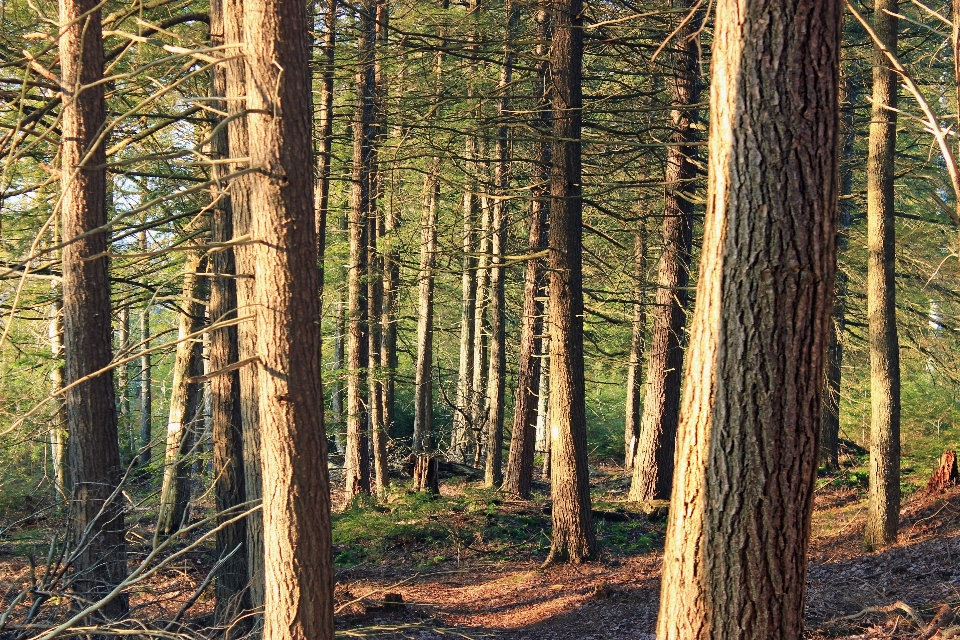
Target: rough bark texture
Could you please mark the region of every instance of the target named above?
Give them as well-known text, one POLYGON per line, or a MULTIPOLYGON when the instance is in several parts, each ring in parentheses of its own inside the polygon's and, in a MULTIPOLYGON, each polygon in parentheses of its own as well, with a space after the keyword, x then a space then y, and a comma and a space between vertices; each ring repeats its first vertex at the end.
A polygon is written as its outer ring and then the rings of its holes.
MULTIPOLYGON (((894 170, 896 141, 898 79, 882 52, 875 49, 874 56, 872 111, 868 149, 867 174, 867 243, 868 255, 867 296, 871 373, 871 426, 869 503, 864 534, 864 548, 871 549, 894 543, 897 538, 900 504, 900 377, 898 338, 896 320, 895 269, 894 170)), ((873 27, 877 36, 891 52, 896 53, 898 19, 892 15, 898 13, 898 0, 876 0, 873 27)))
POLYGON ((958 472, 956 451, 947 451, 942 454, 939 465, 928 481, 926 492, 941 492, 956 486, 960 481, 960 472, 958 472))
POLYGON ((692 0, 674 0, 674 6, 686 22, 675 35, 674 51, 669 57, 672 68, 670 80, 673 104, 672 118, 674 129, 667 151, 662 251, 658 268, 658 277, 641 424, 634 461, 634 472, 630 494, 631 500, 654 500, 669 499, 673 479, 676 436, 679 414, 684 352, 683 348, 692 239, 693 205, 698 163, 699 120, 695 105, 700 101, 698 34, 701 26, 701 13, 697 10, 689 21, 686 14, 694 9, 692 0))
MULTIPOLYGON (((512 434, 503 489, 524 499, 530 498, 536 442, 541 375, 542 345, 544 304, 540 296, 545 278, 544 262, 538 258, 527 260, 524 282, 524 303, 521 323, 519 363, 515 401, 512 434)), ((547 12, 539 7, 536 15, 539 41, 537 53, 543 60, 538 66, 538 85, 542 98, 536 118, 536 125, 539 136, 535 150, 535 157, 531 171, 533 200, 531 204, 528 238, 528 252, 535 253, 542 251, 547 241, 547 219, 549 214, 550 146, 548 140, 550 121, 550 101, 546 56, 551 30, 547 12)))
MULTIPOLYGON (((259 397, 258 384, 260 363, 254 362, 240 369, 243 468, 245 493, 247 501, 259 501, 262 497, 262 485, 260 451, 259 397)), ((250 606, 256 609, 264 606, 264 548, 262 512, 258 510, 247 518, 247 542, 250 606)), ((249 244, 237 246, 234 250, 238 317, 247 318, 255 314, 255 248, 249 244)), ((250 174, 233 177, 229 186, 234 238, 247 236, 251 233, 250 174)), ((246 109, 247 82, 245 57, 235 57, 228 62, 226 70, 227 106, 230 116, 236 116, 246 109)), ((244 44, 243 19, 244 2, 240 0, 224 0, 224 35, 227 44, 244 44)), ((231 158, 246 158, 249 154, 249 140, 246 117, 233 117, 228 124, 229 152, 231 158)), ((248 320, 238 325, 238 342, 239 358, 244 361, 257 355, 257 327, 254 321, 248 320)), ((248 169, 247 163, 234 163, 230 166, 235 172, 248 169)))
POLYGON ((374 62, 375 4, 372 0, 365 0, 359 9, 358 64, 355 78, 356 90, 353 125, 353 152, 351 216, 349 221, 350 251, 348 279, 348 305, 349 327, 347 346, 347 439, 344 465, 346 473, 345 497, 348 501, 358 494, 370 493, 370 470, 367 425, 368 420, 367 403, 370 396, 366 368, 369 362, 369 322, 366 277, 369 238, 370 176, 373 128, 373 96, 375 84, 374 62))
MULTIPOLYGON (((112 370, 86 380, 66 393, 72 493, 70 523, 75 591, 89 602, 101 599, 127 576, 125 530, 121 500, 112 499, 121 477, 115 394, 112 370)), ((100 7, 95 0, 59 0, 61 32, 59 46, 63 100, 61 116, 62 207, 61 214, 63 239, 68 241, 107 224, 105 147, 98 136, 106 116, 102 79, 104 60, 100 7)), ((64 382, 70 385, 109 365, 112 359, 111 301, 106 232, 97 232, 67 245, 62 251, 65 370, 64 382)), ((127 611, 127 598, 121 595, 99 611, 104 618, 117 618, 127 611)))
MULTIPOLYGON (((220 526, 237 514, 235 508, 246 501, 243 450, 240 371, 235 370, 211 377, 209 383, 215 505, 220 526)), ((216 623, 225 627, 249 609, 247 518, 225 526, 216 535, 216 550, 218 559, 230 557, 220 567, 215 579, 216 623)), ((231 320, 237 317, 236 267, 233 248, 226 248, 210 255, 210 270, 213 274, 210 285, 209 318, 214 323, 231 320)), ((210 331, 209 368, 214 374, 239 361, 238 326, 230 326, 210 331)), ((225 180, 212 190, 211 197, 214 201, 211 213, 211 243, 224 243, 234 239, 232 204, 225 180)), ((211 43, 215 46, 224 43, 224 0, 210 0, 210 25, 211 43)), ((221 129, 211 140, 211 154, 214 159, 229 158, 228 129, 221 129)), ((227 68, 220 64, 212 71, 211 94, 213 98, 226 96, 227 68)), ((215 178, 223 179, 229 173, 229 165, 215 164, 212 169, 215 178)), ((232 637, 241 637, 249 629, 249 620, 235 622, 236 633, 232 637)), ((216 101, 210 106, 223 112, 227 112, 227 103, 216 101)))
POLYGON ((803 635, 806 558, 816 476, 824 359, 833 297, 837 193, 838 71, 842 1, 830 0, 721 0, 717 5, 712 64, 708 199, 696 308, 691 327, 678 438, 677 466, 667 531, 657 636, 660 640, 735 638, 795 640, 803 635))
MULTIPOLYGON (((820 464, 824 466, 827 472, 839 471, 840 394, 842 377, 843 338, 845 318, 848 275, 838 267, 835 279, 835 297, 828 345, 824 395, 821 422, 820 464)), ((854 204, 848 197, 852 194, 856 136, 855 107, 860 95, 860 86, 855 77, 847 76, 841 80, 841 118, 840 123, 842 139, 840 177, 839 221, 837 237, 838 256, 846 251, 854 204)))
POLYGON ((635 455, 640 433, 640 423, 642 415, 642 365, 645 348, 646 324, 646 311, 645 300, 647 261, 646 216, 641 215, 634 238, 634 295, 630 357, 627 368, 624 441, 625 449, 624 467, 627 472, 632 472, 635 455))
POLYGON ((583 7, 581 0, 555 0, 552 6, 555 31, 550 53, 550 65, 553 88, 553 136, 549 246, 550 288, 549 301, 551 347, 550 356, 550 427, 552 438, 551 474, 553 503, 552 512, 552 542, 547 562, 568 561, 577 563, 593 557, 596 552, 596 537, 591 515, 586 436, 583 342, 581 142, 582 103, 583 7))
MULTIPOLYGON (((157 537, 166 537, 179 530, 183 524, 190 496, 190 476, 192 464, 187 457, 195 440, 194 432, 198 424, 202 424, 200 383, 190 380, 203 375, 203 345, 200 337, 192 340, 178 343, 173 370, 166 439, 164 465, 156 533, 157 537)), ((179 320, 179 340, 200 331, 203 325, 205 309, 202 278, 195 274, 204 270, 200 265, 206 263, 197 252, 189 252, 185 258, 183 290, 180 307, 183 311, 179 320)))
POLYGON ((305 4, 296 0, 246 0, 244 7, 251 167, 257 169, 251 179, 251 207, 256 253, 256 282, 258 353, 261 364, 259 384, 265 561, 264 639, 269 640, 333 640, 333 578, 329 484, 321 380, 317 250, 312 169, 309 26, 305 4))

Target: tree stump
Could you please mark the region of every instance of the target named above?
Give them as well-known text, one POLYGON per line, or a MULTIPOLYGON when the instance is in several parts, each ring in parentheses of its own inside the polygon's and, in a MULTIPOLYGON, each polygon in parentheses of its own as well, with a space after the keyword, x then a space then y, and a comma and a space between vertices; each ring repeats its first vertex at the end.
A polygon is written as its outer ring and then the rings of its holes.
POLYGON ((927 486, 927 492, 939 492, 955 486, 960 482, 960 474, 958 474, 956 451, 947 451, 942 454, 939 467, 932 475, 929 480, 927 486))
POLYGON ((435 493, 439 493, 438 462, 435 457, 424 455, 418 455, 415 460, 413 474, 413 487, 415 491, 429 491, 435 493))

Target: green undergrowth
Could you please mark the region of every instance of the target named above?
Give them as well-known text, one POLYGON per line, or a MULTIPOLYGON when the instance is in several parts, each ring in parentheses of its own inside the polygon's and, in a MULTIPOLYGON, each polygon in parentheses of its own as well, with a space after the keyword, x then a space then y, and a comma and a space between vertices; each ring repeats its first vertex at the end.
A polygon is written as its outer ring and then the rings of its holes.
MULTIPOLYGON (((551 518, 545 496, 536 496, 530 501, 515 500, 498 491, 478 488, 464 483, 450 485, 442 496, 410 491, 408 486, 395 487, 386 500, 377 503, 370 499, 358 499, 346 509, 333 515, 333 539, 335 564, 340 568, 369 564, 429 567, 447 562, 463 562, 479 558, 490 561, 544 560, 549 549, 551 518)), ((662 536, 663 524, 609 505, 602 505, 605 517, 595 518, 597 533, 604 555, 627 555, 648 551, 662 536)))

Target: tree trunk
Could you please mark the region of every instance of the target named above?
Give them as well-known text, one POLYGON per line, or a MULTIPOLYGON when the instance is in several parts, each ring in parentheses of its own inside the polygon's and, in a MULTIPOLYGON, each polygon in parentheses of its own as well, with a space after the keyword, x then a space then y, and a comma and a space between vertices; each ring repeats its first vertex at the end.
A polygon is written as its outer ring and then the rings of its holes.
MULTIPOLYGON (((838 268, 835 279, 835 293, 833 313, 827 350, 826 380, 821 421, 820 463, 829 474, 839 470, 840 395, 842 376, 843 336, 845 321, 847 286, 847 273, 838 268)), ((841 151, 839 217, 837 240, 838 256, 847 250, 849 228, 852 222, 853 204, 849 198, 852 193, 856 135, 855 116, 855 106, 859 99, 860 89, 859 81, 850 76, 841 79, 841 117, 840 126, 843 137, 841 151)))
MULTIPOLYGON (((469 463, 473 458, 473 428, 474 388, 473 383, 476 329, 475 318, 477 303, 477 263, 472 253, 474 249, 477 200, 477 188, 476 137, 469 133, 465 135, 464 154, 465 175, 464 180, 462 232, 461 313, 457 388, 457 392, 452 425, 450 451, 453 458, 464 463, 469 463)), ((468 109, 477 109, 474 94, 474 77, 476 72, 477 34, 476 23, 478 0, 466 0, 465 6, 468 18, 472 21, 465 52, 468 62, 467 71, 466 103, 468 109)))
MULTIPOLYGON (((138 464, 145 465, 149 463, 152 457, 152 359, 150 351, 150 300, 144 306, 140 321, 141 344, 142 352, 140 359, 140 431, 139 440, 140 448, 138 464)), ((148 251, 146 231, 141 231, 139 235, 139 249, 142 254, 148 251)))
MULTIPOLYGON (((539 414, 539 401, 541 393, 541 362, 543 351, 543 322, 544 306, 540 295, 544 282, 545 271, 541 258, 527 260, 524 284, 524 304, 521 324, 519 364, 512 433, 505 479, 503 489, 524 499, 530 498, 539 414)), ((550 144, 548 140, 550 121, 550 101, 546 56, 551 33, 548 12, 542 7, 537 9, 538 44, 536 53, 543 61, 538 66, 538 89, 543 99, 538 107, 535 127, 539 135, 536 145, 531 175, 533 184, 528 240, 528 250, 531 254, 541 252, 546 245, 546 224, 549 213, 548 187, 550 176, 550 144)))
MULTIPOLYGON (((157 538, 170 536, 183 527, 190 495, 190 479, 191 463, 187 457, 194 444, 196 424, 202 410, 200 384, 193 379, 203 375, 203 342, 199 338, 177 343, 170 400, 163 475, 156 533, 157 538)), ((200 254, 194 251, 187 254, 184 266, 184 277, 179 324, 179 339, 202 330, 205 309, 203 299, 205 295, 202 279, 197 273, 203 271, 206 259, 201 260, 200 254)))
MULTIPOLYGON (((899 522, 900 498, 900 377, 898 338, 896 320, 895 269, 894 176, 896 139, 898 79, 881 51, 875 50, 874 55, 872 112, 868 150, 867 175, 867 245, 868 251, 867 298, 871 371, 871 429, 869 501, 863 547, 870 550, 896 542, 899 522)), ((893 14, 898 13, 898 0, 875 0, 874 31, 889 51, 896 52, 898 20, 893 14)))
MULTIPOLYGON (((952 30, 951 39, 954 56, 954 75, 956 94, 956 106, 960 114, 960 0, 952 0, 952 30)), ((960 218, 960 197, 955 197, 955 210, 958 218, 960 218)), ((960 248, 960 236, 958 236, 958 248, 960 248)))
POLYGON ((542 474, 545 479, 550 479, 552 440, 552 430, 550 426, 550 404, 549 400, 550 392, 550 338, 548 302, 544 311, 544 329, 541 344, 540 383, 539 385, 540 395, 538 399, 538 428, 542 430, 543 440, 543 455, 542 474))
MULTIPOLYGON (((52 412, 49 439, 55 497, 59 506, 69 504, 70 496, 69 473, 69 439, 68 422, 65 403, 62 398, 55 398, 52 412)), ((57 393, 64 387, 63 344, 63 300, 60 286, 54 282, 52 287, 54 299, 50 305, 48 330, 52 360, 52 364, 50 372, 51 394, 57 393)))
POLYGON ((515 2, 507 0, 504 8, 507 18, 503 60, 498 89, 500 94, 499 117, 496 145, 497 161, 495 171, 496 190, 499 196, 493 204, 491 238, 490 291, 490 354, 487 384, 487 450, 485 470, 485 487, 501 486, 503 479, 502 469, 506 367, 504 288, 504 258, 506 251, 506 228, 508 217, 506 194, 509 187, 511 165, 510 161, 509 132, 506 120, 510 111, 510 96, 513 73, 513 36, 519 20, 519 11, 515 2))
POLYGON ((691 327, 678 438, 677 467, 667 531, 657 636, 660 640, 730 638, 797 639, 803 635, 806 558, 816 477, 824 360, 833 297, 837 192, 838 71, 842 8, 841 0, 723 0, 716 5, 712 70, 708 200, 696 306, 691 327))
POLYGON ((370 493, 370 470, 367 428, 368 416, 367 403, 371 396, 368 374, 364 369, 369 365, 369 336, 370 324, 368 292, 365 282, 368 271, 368 260, 372 141, 373 135, 373 96, 375 88, 374 52, 375 22, 375 0, 364 0, 359 9, 358 65, 356 75, 356 93, 353 126, 352 194, 350 228, 350 260, 348 280, 349 317, 347 376, 347 449, 344 462, 346 474, 345 498, 349 501, 357 495, 370 493))
POLYGON ((627 371, 625 413, 625 452, 624 467, 628 473, 633 471, 634 459, 639 438, 642 404, 641 398, 642 388, 642 367, 646 330, 646 312, 645 299, 647 263, 646 215, 641 213, 634 239, 634 296, 632 326, 632 337, 627 371))
POLYGON ((468 135, 466 145, 466 164, 468 173, 463 200, 462 244, 461 317, 456 404, 451 437, 451 451, 454 459, 465 463, 470 461, 472 457, 471 441, 473 432, 472 409, 474 405, 473 392, 473 382, 476 324, 474 319, 477 305, 477 289, 478 275, 475 269, 476 261, 472 253, 474 242, 474 222, 476 215, 476 202, 474 173, 470 170, 475 164, 475 142, 473 137, 468 135))
POLYGON ((477 468, 483 452, 483 436, 486 432, 487 419, 486 406, 486 392, 488 368, 488 324, 487 311, 489 291, 490 266, 490 207, 485 203, 481 203, 480 233, 475 273, 476 283, 475 288, 473 362, 470 416, 470 451, 473 455, 472 464, 477 468))
MULTIPOLYGON (((259 501, 262 497, 261 457, 260 452, 259 392, 258 386, 260 363, 255 361, 239 369, 243 443, 242 448, 245 495, 248 501, 259 501)), ((247 119, 243 114, 246 108, 247 82, 245 57, 237 57, 227 61, 226 70, 227 108, 231 118, 228 127, 229 153, 231 158, 247 158, 249 154, 249 142, 247 119)), ((263 513, 258 509, 247 518, 247 542, 250 607, 256 610, 264 607, 264 550, 263 513)), ((238 317, 250 317, 256 313, 255 286, 256 250, 252 244, 239 244, 234 249, 238 317)), ((233 178, 229 186, 234 238, 248 236, 251 232, 251 176, 247 174, 233 178)), ((244 0, 224 0, 224 35, 227 44, 244 44, 243 17, 244 0)), ((257 335, 259 329, 254 321, 248 319, 237 326, 239 359, 244 361, 257 356, 257 335)), ((232 172, 242 171, 249 168, 247 163, 231 163, 232 172)))
POLYGON ((323 20, 324 32, 321 48, 321 86, 318 118, 319 124, 317 163, 316 208, 316 227, 318 262, 320 269, 320 288, 318 297, 322 302, 325 277, 324 261, 325 257, 325 232, 329 209, 330 191, 330 178, 332 158, 333 134, 336 28, 338 0, 327 0, 323 20))
POLYGON ((417 356, 415 374, 415 415, 413 439, 413 452, 416 457, 413 482, 414 490, 421 491, 427 490, 438 491, 437 464, 433 457, 433 381, 432 377, 433 355, 434 275, 437 245, 436 219, 440 185, 438 174, 440 167, 437 161, 433 170, 428 176, 425 187, 426 194, 421 224, 421 244, 420 269, 418 277, 419 300, 417 334, 417 356))
POLYGON ((333 362, 334 380, 331 395, 331 404, 334 439, 338 452, 342 454, 346 452, 343 429, 344 409, 343 405, 344 387, 342 379, 345 359, 345 340, 346 322, 344 304, 338 300, 335 305, 334 364, 333 362))
MULTIPOLYGON (((121 439, 121 445, 128 450, 130 457, 122 455, 121 459, 130 459, 136 452, 136 443, 131 416, 131 407, 129 391, 130 384, 129 379, 130 364, 128 363, 117 368, 118 406, 119 413, 118 424, 118 434, 127 441, 125 445, 121 439), (122 434, 125 429, 127 434, 122 434)), ((129 305, 125 304, 120 311, 120 323, 118 353, 125 355, 130 346, 130 320, 129 305)))
POLYGON ((553 0, 555 33, 550 50, 550 65, 553 88, 553 138, 549 243, 550 288, 549 297, 550 327, 550 426, 552 434, 551 473, 553 502, 552 513, 553 527, 551 548, 546 562, 568 561, 576 563, 592 558, 596 552, 596 539, 591 514, 586 435, 583 340, 582 246, 581 115, 582 103, 583 7, 582 0, 553 0))
POLYGON ((264 640, 333 640, 333 577, 329 486, 321 377, 317 250, 311 134, 309 27, 305 3, 294 0, 245 0, 243 12, 247 59, 249 149, 251 166, 266 169, 251 175, 252 236, 256 241, 256 286, 259 375, 265 562, 264 640))
MULTIPOLYGON (((216 537, 217 560, 227 558, 217 571, 215 590, 216 601, 215 620, 218 626, 225 627, 233 623, 235 631, 229 639, 242 636, 249 630, 250 619, 240 620, 250 608, 247 523, 250 518, 227 524, 237 513, 236 508, 246 501, 243 448, 240 371, 218 372, 239 361, 238 326, 230 326, 211 331, 208 363, 212 376, 209 381, 214 488, 215 502, 220 529, 216 537)), ((226 247, 210 255, 210 269, 212 273, 208 314, 213 324, 237 318, 237 286, 234 250, 226 247)), ((224 164, 214 164, 212 170, 214 177, 223 180, 212 192, 213 206, 211 212, 211 242, 216 244, 229 242, 234 238, 233 209, 229 191, 224 191, 229 167, 224 164)), ((211 45, 216 46, 223 44, 225 37, 224 0, 210 0, 210 23, 211 45)), ((227 159, 230 152, 228 130, 220 128, 211 139, 212 159, 227 159)), ((215 98, 227 95, 227 68, 219 64, 212 72, 211 96, 215 98)), ((228 104, 215 100, 211 107, 227 113, 228 104)))
MULTIPOLYGON (((124 519, 121 500, 113 499, 121 477, 117 424, 117 411, 112 370, 86 379, 109 365, 112 359, 111 307, 107 233, 99 230, 107 224, 105 152, 100 133, 105 121, 103 73, 104 61, 100 5, 93 0, 59 0, 60 29, 59 48, 63 102, 61 114, 62 237, 69 242, 62 250, 64 340, 65 359, 64 382, 67 386, 85 379, 66 393, 72 494, 71 515, 73 586, 79 596, 87 601, 99 601, 127 577, 124 519)), ((128 610, 126 595, 120 595, 104 606, 96 617, 116 619, 128 610)))
POLYGON ((630 495, 631 500, 669 499, 672 484, 684 354, 683 350, 692 231, 693 202, 697 175, 699 133, 696 106, 700 99, 699 64, 699 33, 703 16, 698 9, 688 22, 685 15, 696 8, 691 0, 674 0, 674 6, 686 22, 675 35, 676 40, 673 44, 671 88, 674 108, 672 115, 674 130, 667 152, 663 233, 663 249, 660 259, 641 428, 634 460, 634 472, 630 495))

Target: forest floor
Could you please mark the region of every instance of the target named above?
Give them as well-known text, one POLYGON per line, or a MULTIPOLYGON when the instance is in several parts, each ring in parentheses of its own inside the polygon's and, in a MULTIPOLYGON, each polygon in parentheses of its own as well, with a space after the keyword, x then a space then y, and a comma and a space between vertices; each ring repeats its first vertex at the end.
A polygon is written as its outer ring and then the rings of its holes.
MULTIPOLYGON (((541 567, 549 546, 545 532, 544 495, 529 502, 514 502, 463 484, 445 484, 435 510, 393 508, 401 523, 416 525, 423 536, 390 533, 388 526, 379 529, 393 544, 381 554, 367 546, 368 561, 338 568, 337 587, 339 626, 346 632, 374 632, 380 638, 474 638, 584 640, 653 639, 659 599, 664 520, 661 514, 634 513, 625 499, 628 482, 614 466, 593 470, 594 510, 602 550, 599 560, 581 565, 541 567), (456 534, 446 537, 446 555, 437 555, 436 541, 430 539, 430 521, 456 534), (487 498, 484 527, 470 521, 469 512, 478 510, 483 496, 487 498), (403 607, 384 602, 386 593, 401 595, 403 607)), ((951 616, 939 616, 940 636, 930 624, 940 611, 960 614, 960 488, 935 495, 916 493, 904 503, 899 544, 874 553, 864 553, 860 547, 866 505, 863 487, 846 477, 820 481, 816 496, 807 596, 807 638, 954 638, 951 616)), ((352 536, 335 536, 340 561, 349 560, 352 536)), ((352 519, 349 509, 337 516, 339 531, 352 519)))
MULTIPOLYGON (((550 518, 546 484, 536 482, 532 501, 514 500, 462 478, 444 479, 438 497, 396 489, 384 503, 337 504, 334 520, 338 636, 378 638, 472 638, 584 640, 654 639, 665 523, 664 510, 626 502, 629 480, 615 463, 591 468, 594 513, 601 549, 598 560, 581 565, 542 567, 549 545, 550 518)), ((863 553, 860 546, 866 502, 862 476, 848 474, 818 482, 808 578, 806 639, 820 640, 828 638, 949 638, 960 621, 960 488, 933 495, 918 492, 904 501, 899 544, 875 553, 863 553), (929 625, 938 612, 958 615, 956 622, 940 615, 940 635, 929 625)), ((139 586, 130 601, 138 619, 169 620, 202 587, 187 615, 198 630, 208 623, 212 605, 212 589, 201 585, 214 559, 211 545, 198 547, 139 586)), ((41 572, 55 519, 8 520, 13 511, 5 508, 0 515, 0 596, 4 607, 41 572)), ((145 513, 128 538, 133 563, 148 551, 152 517, 145 513)))

